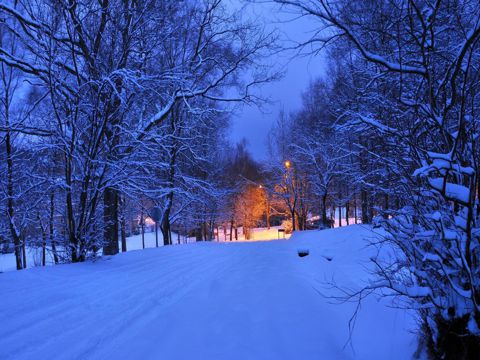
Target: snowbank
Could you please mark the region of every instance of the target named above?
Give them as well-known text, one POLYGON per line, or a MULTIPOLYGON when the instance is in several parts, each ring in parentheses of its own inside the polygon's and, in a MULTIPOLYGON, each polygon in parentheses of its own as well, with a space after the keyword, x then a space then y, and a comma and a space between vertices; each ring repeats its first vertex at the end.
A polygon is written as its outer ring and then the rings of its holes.
MULTIPOLYGON (((27 267, 29 268, 41 266, 42 262, 42 250, 39 246, 38 248, 27 247, 27 267)), ((7 254, 0 254, 0 272, 12 271, 16 270, 16 265, 14 252, 7 254)), ((139 234, 127 238, 127 251, 137 250, 142 249, 142 236, 139 234)), ((145 248, 156 248, 156 239, 155 232, 147 232, 144 234, 145 248)), ((54 263, 53 255, 50 248, 47 248, 46 259, 46 265, 53 265, 54 263)), ((163 246, 163 237, 161 231, 158 231, 158 242, 159 246, 163 246)), ((175 244, 178 242, 178 235, 172 232, 172 239, 175 244)), ((186 240, 182 237, 179 242, 185 242, 186 240)), ((119 240, 119 249, 121 249, 121 243, 119 240)), ((186 239, 189 241, 193 241, 195 239, 186 239)))
POLYGON ((389 308, 387 302, 372 297, 362 304, 351 343, 345 346, 349 338, 348 322, 356 306, 353 302, 339 304, 330 297, 338 293, 324 282, 334 279, 339 286, 357 286, 369 278, 364 266, 370 253, 364 238, 371 235, 369 229, 357 225, 336 229, 295 233, 290 240, 265 242, 200 243, 134 251, 102 259, 97 262, 31 269, 19 272, 9 272, 0 275, 0 350, 2 359, 209 359, 410 359, 415 347, 415 336, 410 332, 415 326, 412 316, 403 310, 389 308), (300 258, 297 254, 297 248, 307 248, 310 255, 300 258))

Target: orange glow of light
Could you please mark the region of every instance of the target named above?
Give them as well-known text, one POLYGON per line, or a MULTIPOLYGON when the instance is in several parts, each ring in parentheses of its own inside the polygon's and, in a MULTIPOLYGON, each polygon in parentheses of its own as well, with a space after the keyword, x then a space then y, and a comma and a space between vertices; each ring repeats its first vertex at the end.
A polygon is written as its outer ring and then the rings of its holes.
POLYGON ((291 167, 291 162, 288 160, 285 161, 285 166, 287 169, 291 167))
POLYGON ((144 224, 148 226, 154 225, 155 223, 150 217, 146 217, 144 220, 144 224))

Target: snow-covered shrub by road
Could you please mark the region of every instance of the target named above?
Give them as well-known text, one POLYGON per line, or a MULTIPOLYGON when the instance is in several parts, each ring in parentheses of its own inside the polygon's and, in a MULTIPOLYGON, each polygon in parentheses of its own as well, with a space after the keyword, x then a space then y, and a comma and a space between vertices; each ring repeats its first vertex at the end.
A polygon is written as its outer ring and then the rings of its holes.
MULTIPOLYGON (((341 174, 348 185, 336 188, 344 195, 345 189, 361 192, 362 214, 371 219, 376 211, 386 219, 384 225, 390 235, 386 238, 399 256, 386 263, 379 259, 374 260, 383 279, 369 287, 386 289, 397 294, 398 299, 417 309, 422 321, 422 334, 432 359, 459 360, 479 359, 480 348, 480 183, 479 100, 480 84, 478 73, 480 62, 480 4, 478 0, 438 2, 418 1, 345 1, 275 0, 298 18, 314 18, 319 26, 304 43, 309 51, 320 51, 326 44, 331 46, 331 68, 324 94, 328 94, 321 113, 315 101, 311 113, 315 120, 325 118, 333 111, 335 127, 319 129, 320 134, 330 130, 342 157, 336 156, 335 172, 341 174)), ((321 166, 321 172, 326 172, 329 166, 321 166)))

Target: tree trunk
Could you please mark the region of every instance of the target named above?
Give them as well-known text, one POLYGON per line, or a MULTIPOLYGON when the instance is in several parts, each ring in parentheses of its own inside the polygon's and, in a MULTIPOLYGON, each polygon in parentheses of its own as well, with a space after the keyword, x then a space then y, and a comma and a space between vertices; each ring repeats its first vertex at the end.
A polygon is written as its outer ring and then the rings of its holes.
POLYGON ((358 220, 357 207, 357 196, 355 195, 353 199, 354 201, 354 218, 355 224, 358 224, 358 220))
POLYGON ((163 241, 163 245, 166 246, 171 244, 170 234, 170 225, 169 221, 162 221, 162 225, 160 227, 161 233, 162 231, 163 241))
POLYGON ((384 196, 384 217, 387 218, 388 218, 388 216, 387 212, 389 208, 389 197, 388 193, 385 193, 384 196))
POLYGON ((103 255, 114 255, 119 252, 118 237, 119 230, 118 217, 118 191, 110 187, 106 187, 104 194, 104 240, 103 255))
POLYGON ((144 221, 143 206, 141 210, 141 214, 140 223, 141 227, 142 245, 142 249, 145 249, 145 225, 144 221))
POLYGON ((72 183, 72 154, 66 151, 64 158, 65 162, 65 169, 66 193, 65 199, 66 203, 67 215, 67 221, 68 237, 69 249, 71 257, 71 262, 78 262, 78 240, 75 233, 75 222, 73 206, 72 183))
MULTIPOLYGON (((119 207, 120 195, 118 189, 107 186, 104 193, 104 243, 103 253, 106 255, 113 255, 118 254, 119 250, 118 240, 119 232, 119 207)), ((105 110, 98 116, 104 116, 107 122, 105 133, 106 142, 111 149, 108 154, 108 160, 114 162, 118 159, 118 149, 117 147, 120 143, 120 134, 117 125, 121 124, 121 116, 119 112, 121 104, 120 97, 113 94, 108 95, 109 99, 103 99, 104 103, 108 104, 105 110)), ((118 76, 115 82, 115 91, 118 95, 123 92, 123 78, 118 76)), ((121 68, 123 64, 119 63, 118 66, 121 68)))
POLYGON ((332 204, 330 210, 330 218, 331 228, 333 228, 335 227, 335 223, 336 209, 335 205, 332 204))
POLYGON ((15 213, 13 179, 13 159, 10 130, 9 125, 9 117, 8 92, 5 97, 6 105, 5 103, 6 111, 5 117, 6 121, 6 130, 5 143, 7 159, 7 213, 9 224, 10 233, 13 240, 15 250, 16 267, 18 271, 26 267, 26 263, 22 263, 21 251, 22 253, 20 236, 15 223, 15 213))
POLYGON ((206 221, 203 221, 202 224, 202 230, 203 240, 206 241, 208 240, 208 226, 206 221))
POLYGON ((121 250, 122 252, 126 252, 127 250, 126 233, 126 217, 125 210, 126 212, 125 205, 125 197, 120 195, 118 199, 119 203, 119 218, 120 232, 121 246, 121 250))
POLYGON ((42 227, 42 266, 46 266, 46 250, 47 240, 46 229, 43 228, 43 225, 42 227))
POLYGON ((23 268, 27 268, 26 251, 26 243, 25 239, 22 239, 22 246, 23 262, 23 268))
POLYGON ((266 191, 266 221, 267 229, 270 229, 271 225, 270 224, 270 205, 268 197, 268 193, 266 191))
POLYGON ((47 235, 47 226, 42 223, 42 219, 41 218, 40 213, 37 213, 37 218, 39 226, 41 231, 42 243, 42 257, 41 262, 42 266, 46 266, 46 255, 47 235))
POLYGON ((322 214, 322 222, 324 227, 326 227, 328 223, 327 217, 326 206, 327 197, 327 193, 325 192, 322 196, 322 210, 321 208, 322 214))
POLYGON ((208 225, 209 227, 209 240, 213 241, 214 239, 215 241, 215 225, 213 220, 210 220, 208 225))
POLYGON ((371 195, 368 200, 368 217, 369 223, 371 223, 373 219, 374 215, 374 197, 371 195))
POLYGON ((199 223, 197 229, 196 228, 195 233, 196 241, 199 242, 197 241, 202 241, 203 239, 202 223, 199 223))
POLYGON ((368 215, 369 215, 368 206, 368 196, 367 192, 363 189, 361 191, 361 215, 362 223, 364 224, 368 224, 370 223, 368 215))
POLYGON ((350 203, 348 200, 345 205, 346 211, 346 221, 347 227, 350 223, 349 222, 349 217, 350 203))
POLYGON ((50 204, 49 225, 49 238, 55 264, 58 264, 59 261, 57 252, 56 245, 54 230, 54 204, 55 206, 54 199, 54 191, 52 191, 50 197, 50 204))
POLYGON ((126 215, 122 214, 121 223, 121 238, 122 252, 126 252, 127 251, 126 232, 126 223, 125 216, 126 215))
POLYGON ((173 203, 173 199, 174 193, 170 192, 167 196, 163 214, 162 213, 162 218, 160 226, 162 232, 164 245, 170 245, 172 244, 171 233, 170 214, 173 203))
POLYGON ((342 227, 342 213, 341 215, 342 208, 340 205, 338 208, 339 223, 339 227, 342 227))
POLYGON ((296 221, 295 210, 291 210, 292 224, 292 232, 296 231, 296 221))
MULTIPOLYGON (((166 197, 166 201, 162 218, 160 226, 162 231, 163 239, 164 246, 168 245, 172 245, 171 229, 170 216, 171 211, 173 204, 174 192, 170 191, 166 197)), ((168 188, 173 189, 175 184, 175 169, 178 144, 175 141, 174 146, 170 147, 169 156, 170 156, 169 163, 168 180, 167 184, 168 188)), ((170 127, 172 134, 176 132, 176 120, 179 115, 179 109, 177 106, 170 116, 170 127)))

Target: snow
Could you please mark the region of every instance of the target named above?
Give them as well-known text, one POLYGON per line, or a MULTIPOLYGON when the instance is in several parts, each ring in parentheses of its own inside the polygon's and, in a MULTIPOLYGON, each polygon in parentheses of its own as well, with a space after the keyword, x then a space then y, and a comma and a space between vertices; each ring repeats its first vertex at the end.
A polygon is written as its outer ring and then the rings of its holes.
POLYGON ((394 128, 392 128, 385 125, 378 121, 373 118, 361 115, 357 115, 360 117, 361 121, 373 127, 382 132, 393 132, 391 133, 399 132, 394 128))
MULTIPOLYGON (((237 232, 237 236, 238 240, 235 240, 234 234, 232 234, 232 241, 263 241, 276 240, 285 238, 287 239, 292 235, 279 232, 277 231, 285 228, 281 226, 273 226, 269 228, 255 228, 251 229, 250 234, 250 239, 246 239, 244 234, 243 227, 239 227, 237 232)), ((225 235, 225 230, 222 228, 218 228, 219 238, 218 236, 219 241, 223 241, 230 242, 230 229, 228 228, 225 235)))
MULTIPOLYGON (((31 247, 27 247, 27 267, 29 268, 41 266, 42 252, 41 247, 35 248, 31 247)), ((9 253, 7 254, 0 254, 0 272, 12 271, 16 270, 15 253, 9 253)), ((142 239, 141 234, 127 237, 127 251, 137 250, 142 249, 142 239)), ((144 236, 145 240, 145 248, 152 248, 156 247, 156 243, 155 232, 146 232, 144 236)), ((46 261, 47 265, 53 265, 54 263, 53 255, 50 248, 47 246, 46 261)), ((158 240, 159 246, 163 246, 163 237, 161 231, 158 231, 158 240)), ((178 235, 172 232, 172 241, 176 244, 178 241, 178 235)), ((189 242, 194 241, 191 239, 186 239, 181 236, 180 243, 189 242)), ((121 243, 119 240, 119 249, 121 249, 121 243)))
POLYGON ((414 171, 413 176, 425 176, 432 172, 437 171, 444 175, 449 171, 453 170, 458 173, 470 176, 474 174, 474 169, 469 166, 462 166, 456 162, 453 161, 453 153, 451 152, 447 153, 427 152, 428 157, 431 159, 431 163, 427 164, 425 161, 423 166, 419 168, 414 171))
POLYGON ((374 234, 368 226, 355 225, 331 230, 296 232, 290 240, 237 242, 206 242, 132 251, 86 263, 37 268, 0 274, 0 320, 0 346, 2 359, 47 359, 56 358, 107 359, 394 359, 410 359, 415 349, 415 320, 410 312, 391 307, 388 300, 371 296, 362 303, 350 343, 348 324, 357 304, 352 302, 340 302, 331 297, 339 294, 328 282, 334 281, 340 287, 357 288, 371 279, 368 260, 374 250, 366 245, 374 234), (297 254, 298 249, 309 249, 309 255, 301 258, 297 254))
MULTIPOLYGON (((449 182, 445 182, 445 189, 446 196, 453 200, 458 201, 465 203, 469 203, 470 191, 467 187, 449 182)), ((430 184, 436 191, 442 192, 445 180, 442 178, 428 179, 430 184)))

